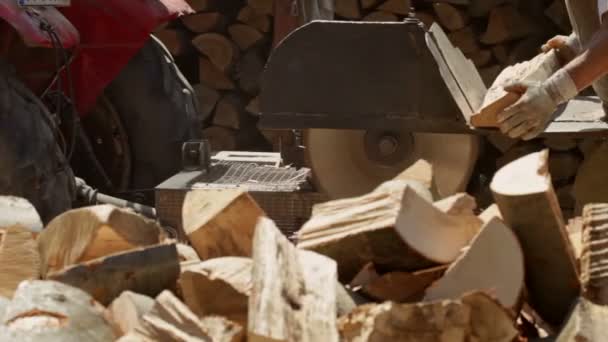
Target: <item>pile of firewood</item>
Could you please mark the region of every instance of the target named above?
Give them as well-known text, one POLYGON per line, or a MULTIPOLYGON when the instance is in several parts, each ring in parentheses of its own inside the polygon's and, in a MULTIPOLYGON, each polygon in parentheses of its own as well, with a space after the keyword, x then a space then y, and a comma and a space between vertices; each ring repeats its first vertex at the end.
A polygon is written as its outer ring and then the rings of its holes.
MULTIPOLYGON (((257 101, 260 90, 260 77, 263 67, 270 53, 274 37, 273 24, 273 0, 188 0, 197 13, 181 18, 154 33, 166 44, 187 77, 193 84, 201 103, 202 116, 207 117, 205 135, 210 141, 214 150, 229 150, 240 149, 253 150, 274 148, 295 143, 292 136, 275 132, 260 132, 256 127, 259 110, 257 101)), ((504 67, 530 58, 538 52, 540 46, 549 38, 559 33, 566 34, 571 31, 563 0, 522 1, 514 0, 460 0, 456 1, 398 0, 335 0, 335 18, 340 20, 399 21, 407 18, 414 7, 416 15, 427 27, 436 21, 444 28, 452 42, 474 61, 488 86, 504 67)))
POLYGON ((608 205, 587 204, 582 216, 565 225, 550 178, 548 151, 534 152, 507 164, 494 175, 490 187, 495 203, 479 214, 475 198, 463 193, 439 200, 434 197, 435 181, 432 165, 422 159, 396 177, 363 196, 315 205, 312 216, 297 234, 296 245, 289 241, 244 189, 199 189, 188 193, 182 209, 185 241, 171 240, 159 225, 130 211, 109 206, 95 206, 71 210, 52 220, 43 231, 33 207, 24 200, 0 197, 1 226, 0 267, 0 340, 124 341, 510 341, 556 336, 558 341, 601 341, 608 318, 605 276, 604 229, 608 205))

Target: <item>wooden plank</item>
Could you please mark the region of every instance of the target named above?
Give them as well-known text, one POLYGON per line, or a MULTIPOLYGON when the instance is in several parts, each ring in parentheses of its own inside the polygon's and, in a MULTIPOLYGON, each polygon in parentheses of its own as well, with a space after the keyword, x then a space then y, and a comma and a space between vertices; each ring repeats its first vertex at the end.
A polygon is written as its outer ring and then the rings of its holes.
POLYGON ((338 341, 336 322, 337 309, 336 300, 336 286, 331 285, 337 281, 337 270, 335 262, 330 259, 312 252, 297 250, 282 234, 271 220, 265 218, 260 220, 255 232, 252 276, 253 286, 249 302, 248 327, 248 342, 265 341, 338 341))
POLYGON ((40 257, 37 244, 31 231, 21 226, 12 226, 0 229, 0 296, 11 298, 18 286, 22 281, 40 279, 40 257))
POLYGON ((125 291, 109 305, 105 312, 105 317, 111 325, 114 331, 115 335, 119 337, 127 334, 136 328, 145 314, 151 310, 154 304, 154 300, 152 298, 129 291, 125 291))
POLYGON ((490 186, 496 202, 505 221, 514 231, 519 239, 524 252, 526 268, 526 284, 529 291, 529 302, 548 324, 560 325, 567 315, 571 305, 578 295, 580 290, 577 268, 573 250, 568 239, 558 201, 551 182, 551 177, 548 171, 548 151, 533 153, 514 161, 501 169, 496 173, 490 186))

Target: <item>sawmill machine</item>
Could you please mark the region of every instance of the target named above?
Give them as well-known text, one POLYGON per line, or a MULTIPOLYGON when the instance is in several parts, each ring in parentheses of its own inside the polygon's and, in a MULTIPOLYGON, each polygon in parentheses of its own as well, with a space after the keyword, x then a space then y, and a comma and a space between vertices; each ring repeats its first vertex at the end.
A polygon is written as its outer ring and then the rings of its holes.
MULTIPOLYGON (((357 22, 316 20, 299 27, 285 37, 275 48, 267 64, 262 82, 260 127, 264 129, 289 129, 301 132, 305 163, 311 168, 317 188, 332 198, 343 198, 368 192, 385 180, 392 178, 418 159, 425 159, 433 165, 438 198, 466 190, 483 147, 484 135, 499 134, 496 130, 475 129, 470 126, 470 118, 480 107, 487 90, 474 64, 452 45, 440 27, 435 24, 429 29, 411 15, 402 22, 357 22)), ((608 127, 601 119, 603 115, 600 101, 593 97, 581 97, 560 108, 559 116, 546 130, 544 135, 564 134, 584 136, 602 134, 608 127)))

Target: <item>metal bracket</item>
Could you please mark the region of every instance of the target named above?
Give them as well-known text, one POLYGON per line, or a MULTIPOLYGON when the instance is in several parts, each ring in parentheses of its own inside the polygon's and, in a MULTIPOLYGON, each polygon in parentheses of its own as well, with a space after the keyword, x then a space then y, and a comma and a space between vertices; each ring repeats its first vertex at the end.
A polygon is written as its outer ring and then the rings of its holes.
POLYGON ((193 141, 189 141, 182 144, 182 169, 185 171, 208 171, 210 167, 211 163, 211 153, 210 146, 207 140, 197 140, 193 141))

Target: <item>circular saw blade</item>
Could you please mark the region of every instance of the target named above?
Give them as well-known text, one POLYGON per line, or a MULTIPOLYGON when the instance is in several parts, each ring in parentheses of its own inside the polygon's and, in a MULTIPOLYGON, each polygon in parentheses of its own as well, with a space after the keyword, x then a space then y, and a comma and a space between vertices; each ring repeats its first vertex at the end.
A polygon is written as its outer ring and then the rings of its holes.
POLYGON ((454 134, 442 134, 402 133, 409 137, 408 147, 402 158, 391 163, 380 163, 370 156, 365 131, 355 130, 309 129, 304 132, 304 140, 307 161, 312 170, 317 187, 331 198, 336 199, 357 196, 370 192, 383 182, 392 179, 420 159, 424 159, 433 165, 435 183, 439 197, 443 198, 465 190, 479 154, 479 140, 477 136, 454 134))

